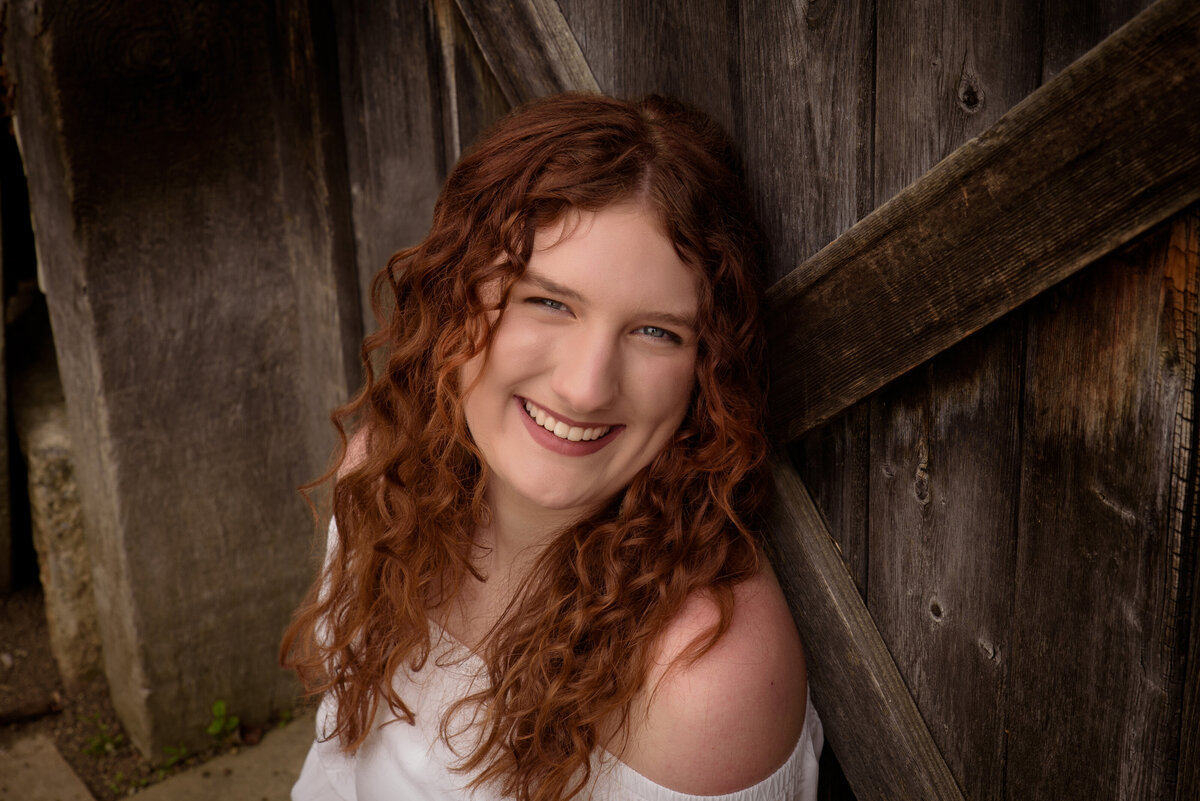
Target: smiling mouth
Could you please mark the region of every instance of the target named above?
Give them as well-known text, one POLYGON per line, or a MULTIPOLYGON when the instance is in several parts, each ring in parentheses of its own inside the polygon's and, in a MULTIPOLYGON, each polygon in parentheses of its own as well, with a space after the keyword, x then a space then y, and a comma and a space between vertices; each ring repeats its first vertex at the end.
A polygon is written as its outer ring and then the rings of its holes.
POLYGON ((558 420, 526 399, 523 404, 526 414, 540 426, 560 439, 573 442, 588 441, 595 441, 607 435, 612 430, 614 426, 604 425, 587 427, 571 425, 565 422, 558 420))

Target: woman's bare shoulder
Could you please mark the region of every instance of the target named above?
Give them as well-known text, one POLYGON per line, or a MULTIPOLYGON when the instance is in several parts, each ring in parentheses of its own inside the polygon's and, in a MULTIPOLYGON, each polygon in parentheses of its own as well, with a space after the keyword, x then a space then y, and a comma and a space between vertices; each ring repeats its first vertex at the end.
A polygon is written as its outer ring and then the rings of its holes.
POLYGON ((728 631, 711 650, 692 663, 674 661, 696 637, 711 629, 720 615, 713 599, 700 593, 690 599, 662 637, 646 690, 632 711, 630 733, 620 759, 653 782, 681 792, 703 795, 723 794, 746 788, 764 779, 786 762, 801 735, 807 702, 807 677, 802 646, 779 584, 769 566, 765 567, 754 577, 734 588, 734 614, 728 631))

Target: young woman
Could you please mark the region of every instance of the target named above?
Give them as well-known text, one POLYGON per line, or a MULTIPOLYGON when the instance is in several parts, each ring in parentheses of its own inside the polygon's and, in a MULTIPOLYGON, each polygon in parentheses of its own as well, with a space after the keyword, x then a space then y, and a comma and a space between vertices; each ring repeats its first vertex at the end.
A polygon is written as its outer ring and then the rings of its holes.
POLYGON ((398 253, 372 285, 381 330, 364 342, 365 388, 333 416, 339 432, 356 431, 337 462, 326 568, 285 636, 284 657, 312 693, 325 692, 314 743, 292 799, 682 799, 697 795, 739 799, 814 799, 822 731, 809 699, 801 644, 753 523, 766 488, 756 238, 728 142, 707 117, 659 97, 631 104, 598 96, 566 95, 537 101, 505 117, 453 170, 436 205, 431 233, 419 246, 398 253))

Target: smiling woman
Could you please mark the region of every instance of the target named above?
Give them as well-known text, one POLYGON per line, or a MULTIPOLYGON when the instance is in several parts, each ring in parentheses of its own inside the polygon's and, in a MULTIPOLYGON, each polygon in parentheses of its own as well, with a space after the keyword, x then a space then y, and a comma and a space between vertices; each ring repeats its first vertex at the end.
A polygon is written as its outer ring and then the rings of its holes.
POLYGON ((756 240, 728 142, 707 117, 660 97, 629 103, 596 96, 566 95, 540 100, 508 116, 453 170, 439 199, 431 232, 419 246, 397 254, 375 280, 373 297, 382 328, 364 343, 365 387, 334 419, 345 444, 332 480, 334 513, 325 568, 285 636, 283 655, 313 693, 324 693, 316 741, 293 792, 293 799, 684 799, 696 794, 738 799, 814 799, 822 732, 808 696, 802 648, 754 525, 766 492, 756 240), (376 351, 385 357, 382 375, 371 370, 376 351))
MULTIPOLYGON (((487 497, 494 516, 518 510, 527 517, 538 510, 557 511, 559 528, 585 515, 619 493, 662 449, 683 420, 695 381, 696 335, 687 321, 696 318, 698 296, 696 272, 685 265, 644 203, 629 202, 575 215, 569 232, 564 223, 536 232, 526 271, 510 292, 508 304, 493 331, 491 345, 463 368, 467 426, 492 474, 487 497)), ((502 530, 521 529, 499 520, 502 530)))

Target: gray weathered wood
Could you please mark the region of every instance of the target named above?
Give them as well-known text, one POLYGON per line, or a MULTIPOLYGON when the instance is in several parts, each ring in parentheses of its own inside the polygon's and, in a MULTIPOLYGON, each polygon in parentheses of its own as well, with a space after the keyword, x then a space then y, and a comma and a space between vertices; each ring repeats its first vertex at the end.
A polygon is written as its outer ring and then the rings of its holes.
POLYGON ((1009 663, 1013 565, 1012 524, 1016 511, 1019 464, 1018 414, 1021 384, 1022 320, 1006 318, 894 382, 871 399, 868 608, 938 746, 966 796, 974 801, 1001 800, 1005 762, 1004 703, 1009 663))
POLYGON ((15 120, 27 172, 38 250, 72 431, 109 688, 128 737, 150 758, 161 759, 164 745, 202 748, 212 740, 204 731, 217 698, 248 723, 294 704, 297 684, 277 666, 278 638, 311 577, 309 517, 294 488, 321 472, 333 444, 327 411, 347 396, 351 353, 361 333, 339 151, 341 123, 326 80, 337 73, 321 35, 330 31, 319 3, 49 4, 23 0, 8 4, 5 58, 21 89, 15 120))
POLYGON ((1042 82, 1048 81, 1150 5, 1154 0, 1048 0, 1042 7, 1043 52, 1042 59, 1042 82))
POLYGON ((758 0, 737 4, 740 12, 740 104, 735 133, 743 148, 754 205, 772 251, 771 272, 776 279, 820 250, 873 208, 871 177, 873 72, 872 3, 865 0, 847 3, 782 4, 758 0))
POLYGON ((737 127, 736 109, 738 43, 736 6, 720 0, 660 0, 650 3, 621 0, 561 0, 561 8, 602 90, 618 97, 636 98, 653 92, 681 99, 703 109, 732 134, 737 127))
POLYGON ((455 0, 483 55, 510 105, 516 105, 537 97, 567 91, 599 92, 600 88, 555 0, 514 0, 501 4, 477 0, 455 0))
POLYGON ((1200 6, 1188 0, 1162 0, 1008 113, 1001 120, 771 288, 769 324, 773 357, 772 415, 777 431, 790 439, 842 409, 1200 197, 1200 6))
POLYGON ((790 449, 791 459, 822 516, 860 593, 865 599, 868 585, 868 537, 870 450, 870 402, 856 405, 832 420, 813 429, 794 443, 790 449))
POLYGON ((478 137, 511 107, 454 0, 432 0, 438 46, 435 66, 440 82, 443 145, 449 164, 453 164, 478 137))
POLYGON ((816 508, 796 473, 784 463, 775 463, 774 476, 777 497, 767 521, 776 561, 776 568, 807 649, 812 692, 830 738, 838 744, 838 755, 858 798, 924 801, 963 798, 910 696, 816 508))
POLYGON ((1183 629, 1193 612, 1188 600, 1195 563, 1195 523, 1185 504, 1196 490, 1194 415, 1200 261, 1195 254, 1197 214, 1193 209, 1031 304, 1022 439, 1022 468, 1018 525, 1006 784, 1008 798, 1054 797, 1136 799, 1172 797, 1181 733, 1179 710, 1186 656, 1183 629))
MULTIPOLYGON (((1023 320, 1005 319, 941 354, 876 393, 871 400, 868 607, 942 753, 965 795, 975 801, 1002 799, 1005 749, 1003 705, 1009 650, 1008 630, 1013 562, 1011 542, 1019 466, 1018 410, 1020 402, 1023 320)), ((879 6, 876 42, 875 187, 877 202, 893 196, 966 141, 984 131, 1037 86, 1040 44, 1037 3, 1030 0, 924 0, 879 6)))
POLYGON ((363 318, 367 327, 374 327, 368 295, 371 280, 396 250, 420 243, 430 227, 433 206, 446 172, 446 161, 441 144, 441 120, 438 114, 440 79, 431 66, 431 48, 436 46, 429 4, 398 0, 386 3, 366 2, 334 2, 338 43, 340 91, 345 129, 355 248, 363 318))

